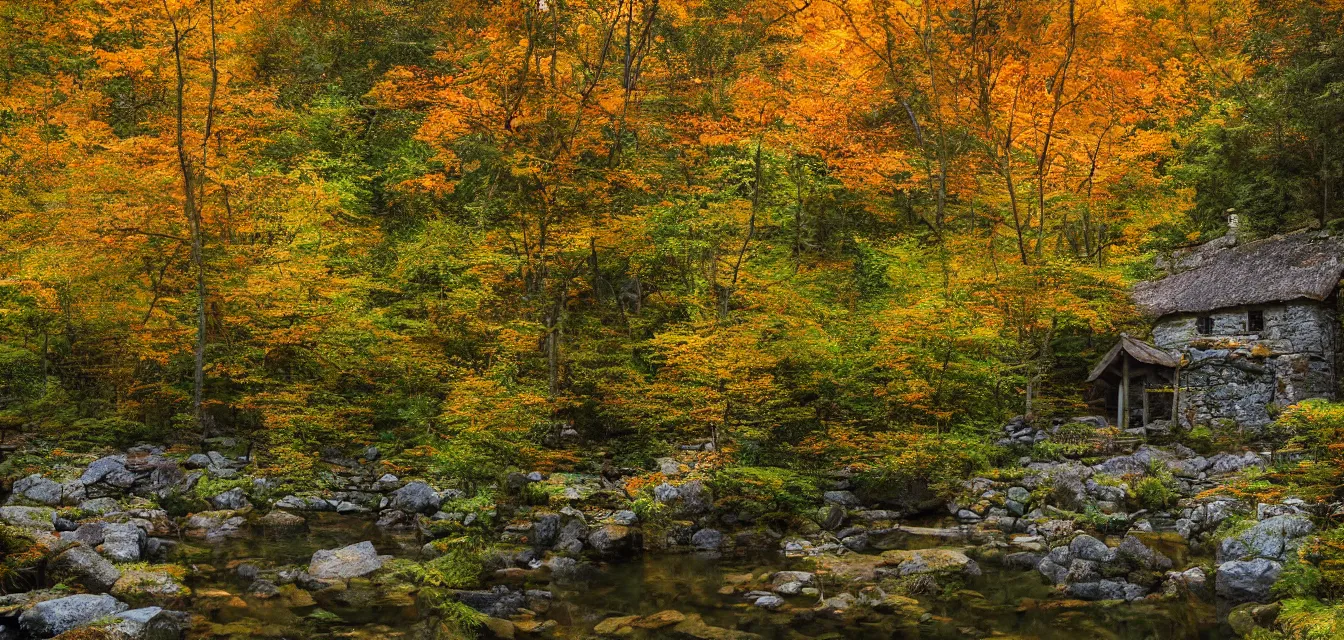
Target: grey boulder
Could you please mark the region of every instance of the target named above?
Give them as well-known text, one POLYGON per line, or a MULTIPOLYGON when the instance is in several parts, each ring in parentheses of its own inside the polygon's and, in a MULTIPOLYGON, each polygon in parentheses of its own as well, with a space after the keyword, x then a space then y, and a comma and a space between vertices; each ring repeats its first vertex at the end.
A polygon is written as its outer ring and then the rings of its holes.
POLYGON ((20 627, 29 634, 42 638, 52 637, 68 631, 86 626, 101 618, 108 617, 126 610, 129 606, 108 595, 80 594, 41 602, 24 612, 19 618, 20 627))
POLYGON ((323 579, 347 579, 367 575, 380 569, 389 556, 379 556, 371 541, 365 541, 334 550, 318 550, 312 556, 308 572, 312 577, 323 579))

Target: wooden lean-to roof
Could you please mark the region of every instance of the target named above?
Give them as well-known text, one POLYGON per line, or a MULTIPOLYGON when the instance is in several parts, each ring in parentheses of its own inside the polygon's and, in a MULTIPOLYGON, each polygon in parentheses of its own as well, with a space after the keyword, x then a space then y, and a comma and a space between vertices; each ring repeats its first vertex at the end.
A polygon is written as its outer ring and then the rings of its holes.
POLYGON ((1284 234, 1232 247, 1217 240, 1196 249, 1181 262, 1192 265, 1188 270, 1178 271, 1162 279, 1141 283, 1134 288, 1133 298, 1140 310, 1152 317, 1183 313, 1200 313, 1222 308, 1290 301, 1300 299, 1324 300, 1334 292, 1344 271, 1344 240, 1318 231, 1308 230, 1284 234))
POLYGON ((1097 380, 1118 360, 1122 352, 1127 354, 1139 362, 1169 368, 1177 368, 1180 364, 1182 358, 1179 354, 1162 349, 1140 340, 1131 337, 1126 334, 1122 334, 1120 339, 1113 348, 1106 353, 1091 371, 1086 381, 1091 382, 1097 380))

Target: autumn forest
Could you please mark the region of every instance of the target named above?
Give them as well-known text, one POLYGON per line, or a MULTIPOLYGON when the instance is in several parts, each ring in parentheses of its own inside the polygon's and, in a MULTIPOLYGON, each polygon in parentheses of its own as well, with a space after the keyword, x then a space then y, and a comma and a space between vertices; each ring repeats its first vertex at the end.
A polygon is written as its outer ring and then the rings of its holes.
POLYGON ((0 431, 44 459, 11 456, 7 483, 57 459, 147 443, 193 451, 234 446, 256 476, 305 482, 326 477, 333 454, 380 448, 384 472, 454 479, 470 494, 517 471, 617 473, 632 500, 677 474, 654 460, 694 449, 694 470, 720 470, 716 496, 756 486, 787 493, 800 475, 842 469, 950 486, 978 470, 1015 466, 1023 451, 996 445, 1014 415, 1037 425, 1091 413, 1087 372, 1124 332, 1143 337, 1149 328, 1129 294, 1168 253, 1222 236, 1233 213, 1248 236, 1337 227, 1344 213, 1344 3, 1321 0, 0 0, 0 431))

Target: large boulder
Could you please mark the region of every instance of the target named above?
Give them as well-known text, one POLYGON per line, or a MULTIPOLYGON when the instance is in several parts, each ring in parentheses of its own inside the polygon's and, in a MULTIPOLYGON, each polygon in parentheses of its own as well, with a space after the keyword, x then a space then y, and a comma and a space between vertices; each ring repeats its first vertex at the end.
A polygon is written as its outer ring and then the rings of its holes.
POLYGON ((1277 580, 1282 571, 1282 564, 1262 557, 1246 561, 1232 561, 1223 563, 1218 566, 1215 583, 1216 594, 1229 603, 1262 602, 1269 600, 1271 587, 1277 580))
POLYGON ((109 561, 89 547, 80 544, 71 547, 53 558, 49 567, 53 578, 62 582, 80 585, 92 593, 104 593, 110 590, 121 576, 121 572, 109 561))
POLYGON ((629 555, 638 549, 641 541, 639 531, 627 526, 612 524, 608 524, 600 527, 592 532, 588 537, 588 545, 598 553, 607 556, 614 556, 629 555))
POLYGON ((1217 559, 1218 563, 1250 557, 1271 559, 1280 562, 1285 561, 1290 551, 1296 549, 1300 540, 1313 531, 1314 525, 1306 515, 1282 515, 1268 518, 1259 522, 1247 530, 1236 536, 1222 540, 1217 550, 1217 559))
POLYGON ((903 576, 931 574, 935 575, 954 574, 962 574, 970 576, 980 575, 981 571, 978 565, 962 552, 950 549, 923 549, 921 550, 894 550, 886 551, 881 554, 881 564, 887 566, 895 566, 898 575, 903 576))
POLYGON ((308 574, 318 579, 346 579, 368 575, 380 569, 389 556, 379 556, 371 541, 365 541, 334 550, 317 550, 311 558, 308 574))
POLYGON ((720 531, 710 528, 705 528, 696 532, 691 538, 691 545, 698 550, 705 551, 716 551, 720 549, 724 542, 724 536, 720 531))
POLYGON ((47 506, 58 506, 62 503, 63 490, 61 485, 38 474, 34 474, 14 482, 9 502, 15 504, 28 503, 47 506))
POLYGON ((124 490, 132 487, 136 480, 136 475, 126 468, 126 456, 122 455, 103 457, 91 464, 78 480, 85 485, 102 484, 124 490))
POLYGON ((441 499, 438 493, 424 482, 412 482, 391 493, 391 500, 387 508, 410 513, 419 513, 427 515, 431 515, 437 511, 441 503, 441 499))
POLYGON ((24 612, 19 618, 20 627, 27 633, 40 638, 47 638, 86 626, 101 618, 108 617, 126 610, 128 606, 110 595, 80 594, 41 602, 24 612))

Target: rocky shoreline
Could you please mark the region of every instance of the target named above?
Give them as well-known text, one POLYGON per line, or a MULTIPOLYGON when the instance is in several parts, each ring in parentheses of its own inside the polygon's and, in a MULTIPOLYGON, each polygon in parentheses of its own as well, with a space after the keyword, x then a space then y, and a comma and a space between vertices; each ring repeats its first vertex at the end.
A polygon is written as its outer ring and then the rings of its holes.
MULTIPOLYGON (((1232 622, 1261 617, 1286 562, 1331 506, 1291 498, 1258 504, 1218 491, 1224 481, 1269 464, 1256 452, 1197 453, 1181 445, 1143 446, 1092 463, 1024 458, 1018 467, 965 481, 942 515, 899 502, 874 502, 841 473, 815 496, 817 506, 789 528, 717 502, 692 448, 658 461, 658 484, 631 491, 629 481, 643 469, 599 474, 512 472, 492 491, 470 495, 461 488, 389 474, 373 446, 352 457, 328 451, 324 490, 307 490, 252 475, 247 457, 222 453, 237 443, 222 441, 217 451, 184 455, 145 445, 82 465, 58 465, 14 482, 0 514, 6 538, 28 537, 38 582, 31 590, 0 596, 0 638, 48 638, 82 631, 109 638, 229 637, 210 612, 248 606, 242 597, 278 601, 298 608, 351 600, 358 591, 416 604, 423 586, 397 576, 399 563, 366 539, 313 553, 306 565, 258 566, 247 561, 229 569, 239 590, 191 588, 202 547, 256 535, 302 536, 310 518, 335 517, 373 521, 377 529, 405 540, 413 563, 441 556, 468 533, 487 541, 489 558, 477 588, 449 589, 451 599, 487 616, 486 628, 499 637, 547 634, 559 624, 544 614, 553 595, 542 586, 645 554, 693 554, 710 557, 771 553, 795 563, 794 569, 725 576, 719 593, 784 620, 876 616, 908 625, 928 624, 933 616, 915 598, 946 593, 989 569, 1051 585, 1057 599, 1087 601, 1189 599, 1217 606, 1232 622), (1141 484, 1160 476, 1173 492, 1167 505, 1145 504, 1141 484)), ((754 637, 751 633, 709 624, 696 614, 670 610, 642 616, 617 616, 593 621, 593 635, 616 636, 667 628, 684 638, 754 637)), ((1047 441, 1052 435, 1015 420, 1004 427, 1007 440, 1026 444, 1047 441)))

